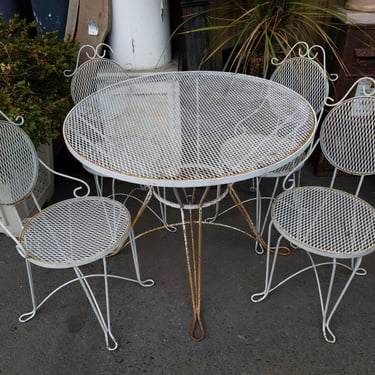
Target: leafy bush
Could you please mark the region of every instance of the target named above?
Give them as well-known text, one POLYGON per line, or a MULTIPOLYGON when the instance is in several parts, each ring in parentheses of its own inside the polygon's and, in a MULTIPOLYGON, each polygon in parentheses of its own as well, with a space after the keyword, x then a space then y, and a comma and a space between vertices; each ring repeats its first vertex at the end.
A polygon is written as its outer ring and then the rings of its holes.
POLYGON ((64 70, 74 67, 78 46, 74 40, 62 41, 57 38, 58 31, 44 33, 36 28, 36 22, 28 22, 16 15, 6 23, 3 17, 0 13, 0 109, 12 120, 21 114, 25 120, 24 129, 31 138, 36 147, 43 143, 56 138, 60 135, 61 126, 65 117, 72 105, 70 97, 70 81, 63 75, 64 70))

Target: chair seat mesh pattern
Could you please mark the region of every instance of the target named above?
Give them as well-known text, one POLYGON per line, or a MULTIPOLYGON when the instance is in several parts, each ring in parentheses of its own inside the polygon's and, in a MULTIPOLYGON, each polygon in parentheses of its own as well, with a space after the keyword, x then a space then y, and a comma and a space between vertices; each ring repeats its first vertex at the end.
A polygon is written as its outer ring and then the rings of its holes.
POLYGON ((52 268, 65 268, 83 265, 102 258, 119 246, 125 241, 130 231, 131 217, 125 206, 118 202, 108 198, 87 197, 69 199, 50 206, 33 217, 26 225, 20 236, 20 241, 26 252, 26 256, 31 262, 43 267, 52 268))
POLYGON ((375 249, 375 209, 365 201, 349 193, 330 188, 316 187, 303 187, 290 190, 280 194, 273 203, 271 215, 275 226, 285 238, 303 249, 322 255, 339 258, 351 258, 368 254, 375 249))

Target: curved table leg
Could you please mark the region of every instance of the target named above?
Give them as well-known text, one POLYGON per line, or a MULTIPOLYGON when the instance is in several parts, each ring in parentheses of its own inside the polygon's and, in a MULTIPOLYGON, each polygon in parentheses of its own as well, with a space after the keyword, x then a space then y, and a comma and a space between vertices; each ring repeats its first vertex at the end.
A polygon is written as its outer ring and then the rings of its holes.
POLYGON ((185 219, 184 209, 182 206, 180 209, 183 231, 189 281, 191 293, 193 312, 194 315, 191 326, 190 333, 192 340, 198 342, 203 340, 206 334, 203 322, 200 315, 201 303, 201 280, 202 270, 201 266, 202 250, 202 208, 200 205, 198 209, 199 214, 198 223, 198 238, 196 243, 195 238, 194 223, 192 215, 192 210, 189 210, 190 214, 189 220, 190 228, 189 226, 190 236, 190 243, 189 245, 188 231, 185 219))

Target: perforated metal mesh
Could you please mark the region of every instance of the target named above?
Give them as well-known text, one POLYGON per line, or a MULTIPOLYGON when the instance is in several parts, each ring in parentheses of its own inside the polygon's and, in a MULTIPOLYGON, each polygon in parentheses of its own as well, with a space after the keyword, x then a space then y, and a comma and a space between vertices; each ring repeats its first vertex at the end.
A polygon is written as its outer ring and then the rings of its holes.
POLYGON ((277 83, 251 76, 219 72, 190 72, 151 75, 124 81, 106 88, 81 101, 70 113, 64 122, 64 136, 69 149, 81 161, 103 173, 108 173, 117 178, 124 178, 135 183, 165 186, 185 186, 216 185, 245 179, 273 168, 275 163, 285 163, 309 144, 315 131, 316 121, 313 109, 299 94, 277 83))
POLYGON ((77 103, 89 95, 104 87, 122 80, 127 79, 127 74, 125 70, 113 60, 102 58, 93 58, 82 63, 78 68, 71 81, 71 94, 73 102, 77 103))
POLYGON ((294 57, 286 60, 276 68, 270 78, 272 80, 280 83, 292 89, 302 95, 312 106, 317 114, 320 113, 324 105, 325 98, 328 96, 329 88, 327 74, 321 66, 317 62, 305 57, 294 57))
POLYGON ((323 122, 320 134, 320 140, 322 151, 329 162, 334 166, 347 173, 358 175, 369 175, 375 173, 375 97, 353 97, 336 106, 328 113, 323 122))
POLYGON ((75 198, 63 201, 49 207, 33 217, 26 225, 20 236, 20 242, 24 247, 28 258, 34 263, 46 268, 64 268, 82 265, 103 257, 112 251, 127 238, 130 229, 131 219, 129 212, 121 203, 107 198, 91 197, 75 198))
POLYGON ((273 177, 273 178, 286 176, 289 173, 295 169, 298 165, 298 164, 302 162, 306 156, 306 154, 304 153, 295 158, 290 162, 275 170, 268 173, 261 177, 273 177))
POLYGON ((283 193, 274 201, 271 214, 276 228, 289 240, 301 247, 322 255, 328 255, 341 258, 365 255, 375 250, 375 209, 369 204, 356 196, 335 189, 316 187, 301 187, 283 193))
POLYGON ((35 149, 29 138, 23 130, 17 126, 6 121, 0 121, 0 205, 9 205, 14 204, 23 199, 30 194, 36 183, 38 170, 38 162, 35 149))

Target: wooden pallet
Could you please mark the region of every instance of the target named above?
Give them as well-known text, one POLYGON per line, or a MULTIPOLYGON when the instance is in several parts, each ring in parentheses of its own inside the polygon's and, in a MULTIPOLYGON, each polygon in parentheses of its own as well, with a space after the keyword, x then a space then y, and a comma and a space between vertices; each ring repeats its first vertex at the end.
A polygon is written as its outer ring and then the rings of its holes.
POLYGON ((69 5, 66 28, 65 34, 65 38, 73 38, 78 41, 80 45, 88 44, 94 46, 104 42, 111 28, 112 10, 112 0, 70 0, 69 5))

